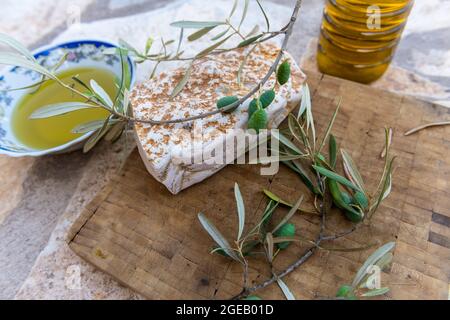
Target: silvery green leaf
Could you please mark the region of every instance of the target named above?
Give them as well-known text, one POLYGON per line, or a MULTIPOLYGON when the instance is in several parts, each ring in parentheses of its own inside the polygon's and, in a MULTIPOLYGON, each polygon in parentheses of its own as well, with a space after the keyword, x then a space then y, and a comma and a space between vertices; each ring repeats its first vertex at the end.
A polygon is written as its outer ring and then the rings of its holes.
POLYGON ((122 109, 123 114, 127 116, 129 112, 130 101, 130 97, 129 90, 127 89, 124 90, 123 99, 123 111, 122 109))
POLYGON ((392 173, 389 173, 387 176, 386 188, 385 189, 382 196, 382 201, 386 199, 389 195, 392 189, 392 173))
POLYGON ((230 27, 229 27, 212 38, 210 39, 213 41, 215 41, 221 38, 227 34, 230 29, 230 27))
POLYGON ((199 58, 204 56, 208 54, 219 47, 227 41, 233 35, 230 35, 228 36, 222 40, 217 42, 203 50, 195 56, 199 58))
POLYGON ((249 51, 244 57, 244 58, 241 63, 238 70, 237 77, 237 81, 238 85, 241 85, 242 83, 242 79, 243 71, 247 62, 249 57, 255 49, 256 47, 256 45, 249 50, 249 51))
POLYGON ((357 168, 357 167, 349 153, 345 150, 341 148, 341 153, 343 161, 343 165, 345 172, 349 174, 349 179, 356 185, 360 188, 360 190, 366 194, 365 189, 365 187, 363 179, 357 168))
POLYGON ((302 87, 302 95, 300 107, 297 118, 298 120, 304 114, 307 109, 311 108, 311 101, 309 88, 307 84, 305 83, 302 87))
POLYGON ((234 0, 233 6, 230 12, 229 17, 230 18, 233 16, 237 8, 238 0, 234 0))
POLYGON ((219 21, 188 21, 184 20, 182 21, 177 21, 170 24, 170 26, 179 28, 192 29, 199 29, 207 27, 215 27, 221 25, 225 25, 226 23, 227 22, 219 21))
POLYGON ((22 56, 13 53, 5 52, 0 52, 0 64, 14 66, 22 67, 36 72, 46 76, 51 79, 55 80, 56 78, 54 74, 53 74, 36 62, 31 61, 22 56))
POLYGON ((277 283, 285 296, 287 300, 296 300, 295 296, 293 294, 286 284, 284 283, 282 279, 278 278, 277 281, 277 283))
POLYGON ((303 194, 298 200, 294 206, 292 207, 288 213, 280 222, 272 231, 273 234, 275 234, 278 229, 279 229, 288 222, 297 211, 299 208, 304 198, 303 194))
POLYGON ((284 135, 280 132, 279 135, 279 141, 284 145, 290 149, 295 152, 299 155, 303 155, 304 153, 290 140, 284 135))
MULTIPOLYGON (((393 258, 393 254, 389 252, 389 253, 386 254, 381 258, 373 265, 375 265, 379 267, 381 271, 385 270, 386 267, 392 262, 393 258)), ((359 288, 367 288, 367 280, 369 279, 370 275, 371 274, 368 274, 360 281, 359 288)))
POLYGON ((264 157, 259 157, 258 160, 258 164, 264 164, 275 163, 279 162, 296 160, 302 158, 304 158, 304 156, 300 155, 276 155, 278 156, 270 155, 272 156, 264 157))
POLYGON ((19 91, 28 89, 38 87, 38 88, 48 80, 42 80, 38 82, 27 86, 15 88, 7 89, 0 89, 0 92, 6 92, 15 91, 19 91))
POLYGON ((152 47, 154 40, 152 37, 149 37, 146 42, 145 51, 146 56, 150 51, 152 47))
POLYGON ((84 134, 90 132, 95 131, 102 128, 104 124, 105 121, 103 120, 93 120, 95 121, 90 121, 86 123, 81 124, 72 129, 72 133, 77 134, 84 134))
POLYGON ((30 115, 29 119, 42 119, 65 114, 82 109, 97 108, 97 107, 90 104, 79 102, 64 102, 66 103, 61 103, 49 105, 40 108, 36 110, 30 115))
POLYGON ((178 56, 180 52, 181 47, 184 37, 184 28, 181 28, 179 37, 178 42, 176 53, 176 56, 178 56))
POLYGON ((113 103, 111 99, 104 89, 98 84, 95 80, 91 79, 90 84, 93 91, 96 95, 104 104, 110 108, 114 107, 113 106, 113 103))
POLYGON ((194 41, 199 39, 210 32, 210 31, 214 29, 216 27, 206 27, 201 29, 200 29, 197 31, 188 36, 188 41, 194 41))
POLYGON ((239 24, 238 30, 239 30, 243 23, 247 15, 248 11, 249 4, 249 0, 245 0, 244 5, 244 7, 240 23, 239 24))
POLYGON ((140 56, 140 55, 137 49, 136 49, 126 41, 122 39, 119 39, 119 45, 124 48, 131 52, 133 52, 135 55, 140 56))
POLYGON ((51 71, 54 72, 58 70, 66 61, 68 54, 69 53, 65 53, 57 62, 56 64, 52 66, 51 71))
POLYGON ((324 176, 335 181, 352 189, 356 191, 361 191, 359 188, 350 181, 349 180, 334 172, 325 168, 319 166, 313 165, 312 167, 319 173, 324 176))
POLYGON ((391 290, 387 287, 382 287, 384 288, 376 289, 372 290, 361 295, 364 297, 373 297, 383 295, 390 291, 391 290))
POLYGON ((84 153, 88 153, 106 134, 111 124, 113 124, 112 119, 111 121, 111 116, 110 116, 104 120, 102 125, 101 128, 91 135, 83 147, 83 151, 84 153))
POLYGON ((18 52, 24 56, 29 60, 33 62, 37 62, 35 58, 29 50, 18 41, 11 37, 5 34, 1 33, 0 34, 0 43, 2 43, 14 49, 18 52))
POLYGON ((199 220, 203 227, 217 244, 218 246, 224 250, 227 254, 229 256, 237 261, 240 261, 236 254, 231 248, 230 244, 228 242, 216 227, 207 219, 203 213, 199 213, 198 216, 199 220))
POLYGON ((259 31, 259 25, 255 25, 252 29, 245 37, 246 39, 252 36, 257 34, 259 31))
POLYGON ((175 98, 184 88, 188 82, 192 71, 192 63, 191 63, 186 70, 184 75, 180 81, 175 87, 170 96, 171 99, 175 98))
POLYGON ((126 124, 126 122, 125 121, 122 121, 115 123, 108 131, 105 136, 105 140, 111 142, 115 142, 122 134, 125 128, 126 124))
POLYGON ((263 36, 261 35, 263 34, 259 34, 259 35, 254 36, 243 41, 239 43, 237 47, 239 48, 247 46, 250 44, 251 44, 256 41, 263 36))
POLYGON ((325 145, 328 138, 330 134, 336 118, 340 108, 341 102, 341 100, 340 100, 337 107, 334 112, 330 121, 325 132, 323 139, 318 152, 320 153, 325 145))
POLYGON ((267 32, 269 32, 270 28, 270 23, 266 13, 260 2, 260 0, 256 0, 257 3, 264 17, 266 22, 267 32))
POLYGON ((268 232, 266 235, 266 239, 265 240, 267 244, 267 253, 269 261, 270 262, 272 263, 273 262, 274 252, 274 242, 272 233, 268 232))
POLYGON ((235 183, 234 191, 235 195, 236 202, 238 215, 239 224, 237 240, 239 241, 241 239, 245 224, 245 207, 241 192, 237 183, 235 183))
POLYGON ((309 175, 298 160, 294 160, 292 161, 284 161, 283 163, 291 169, 297 173, 298 173, 303 182, 308 188, 312 193, 317 194, 317 190, 312 181, 309 177, 309 175))
POLYGON ((381 154, 381 158, 384 158, 387 154, 388 150, 389 150, 392 143, 393 135, 393 130, 392 128, 388 128, 386 132, 386 143, 385 147, 382 152, 381 154))
POLYGON ((358 287, 359 283, 363 280, 367 273, 368 268, 373 265, 374 265, 387 254, 391 252, 394 248, 395 247, 395 243, 393 242, 389 242, 378 249, 367 259, 363 265, 359 270, 356 275, 352 283, 352 287, 354 288, 358 287))
POLYGON ((389 160, 387 156, 384 171, 378 187, 379 192, 377 194, 377 198, 375 202, 371 205, 369 213, 369 218, 373 217, 372 216, 377 210, 382 201, 388 196, 391 190, 393 165, 395 160, 395 157, 389 160))
POLYGON ((97 133, 92 134, 84 145, 83 148, 83 153, 87 153, 94 148, 97 144, 103 137, 106 133, 106 132, 100 129, 99 129, 97 133))

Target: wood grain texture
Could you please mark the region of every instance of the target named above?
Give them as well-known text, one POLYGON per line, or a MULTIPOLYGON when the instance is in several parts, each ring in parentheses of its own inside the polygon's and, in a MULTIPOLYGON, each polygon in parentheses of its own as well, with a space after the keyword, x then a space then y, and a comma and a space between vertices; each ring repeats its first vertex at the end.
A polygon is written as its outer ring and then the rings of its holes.
MULTIPOLYGON (((242 284, 242 270, 239 264, 231 263, 224 257, 208 254, 214 244, 197 221, 197 212, 204 212, 230 240, 237 234, 237 219, 233 190, 234 182, 238 182, 245 201, 248 227, 261 215, 267 201, 261 191, 266 188, 292 202, 302 194, 310 195, 297 176, 283 166, 276 176, 260 176, 258 166, 231 165, 205 181, 173 196, 147 173, 138 153, 133 152, 122 172, 86 207, 68 235, 69 246, 79 255, 114 278, 150 299, 226 299, 240 292, 242 284)), ((362 226, 350 236, 325 244, 331 247, 352 248, 372 243, 397 242, 392 267, 382 274, 382 284, 392 288, 387 298, 400 299, 447 299, 450 273, 450 230, 448 223, 450 214, 450 127, 436 128, 405 138, 402 132, 424 122, 450 119, 449 110, 431 104, 358 84, 310 72, 308 81, 312 91, 314 113, 319 133, 323 131, 341 95, 344 100, 333 133, 358 163, 369 188, 374 188, 382 171, 383 161, 380 157, 384 142, 384 126, 394 127, 393 153, 398 157, 392 194, 379 209, 370 226, 362 226)), ((310 260, 286 278, 286 282, 298 299, 310 299, 326 296, 333 296, 340 285, 350 282, 360 266, 373 250, 358 252, 342 252, 318 250, 310 260)), ((299 235, 314 239, 319 229, 319 220, 315 215, 299 214, 293 217, 299 235)), ((308 244, 293 244, 289 250, 280 254, 276 262, 276 269, 280 271, 308 249, 308 244)), ((251 282, 258 283, 270 276, 266 264, 257 258, 251 260, 250 271, 251 282)), ((352 226, 337 212, 332 212, 327 219, 327 230, 330 234, 348 229, 352 226)), ((280 299, 284 296, 276 285, 258 292, 265 299, 280 299)), ((288 209, 279 209, 273 220, 279 219, 288 209)))

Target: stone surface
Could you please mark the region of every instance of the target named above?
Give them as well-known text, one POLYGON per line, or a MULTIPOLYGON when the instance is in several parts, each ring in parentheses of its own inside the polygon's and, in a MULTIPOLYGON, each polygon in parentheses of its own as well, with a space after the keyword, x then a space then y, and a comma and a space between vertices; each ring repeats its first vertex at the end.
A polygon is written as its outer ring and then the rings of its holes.
MULTIPOLYGON (((127 152, 103 145, 88 156, 79 153, 35 159, 15 159, 0 157, 0 163, 6 174, 1 175, 0 199, 4 204, 0 210, 0 298, 13 298, 38 256, 36 263, 16 298, 67 298, 78 299, 137 298, 135 294, 119 286, 107 276, 94 270, 70 252, 63 241, 65 230, 83 205, 99 190, 109 176, 116 171, 127 152), (70 290, 66 287, 67 267, 80 265, 82 290, 70 290), (56 225, 55 230, 46 246, 47 240, 56 225)), ((386 89, 414 95, 448 104, 450 93, 450 77, 448 73, 450 60, 450 21, 447 14, 450 7, 450 0, 429 0, 416 2, 392 68, 376 85, 386 89)), ((67 10, 75 1, 57 1, 26 0, 18 1, 7 0, 2 2, 2 21, 0 31, 13 35, 33 48, 47 44, 56 39, 67 39, 91 34, 81 29, 78 33, 73 29, 66 31, 68 22, 73 23, 73 10, 67 10)), ((160 0, 83 0, 76 3, 81 10, 81 27, 99 19, 107 23, 117 24, 130 15, 158 9, 160 18, 149 20, 132 17, 129 23, 121 26, 118 34, 140 46, 145 42, 144 38, 149 34, 171 36, 167 29, 160 27, 184 15, 160 16, 164 6, 174 7, 174 1, 160 0)), ((314 40, 318 34, 324 0, 305 0, 301 14, 288 49, 297 60, 306 53, 309 44, 310 51, 303 60, 313 69, 314 40)), ((273 24, 282 23, 279 17, 288 15, 295 0, 261 1, 265 7, 270 9, 272 3, 289 6, 275 16, 273 24)), ((207 6, 203 5, 200 12, 213 12, 212 1, 207 6)), ((140 69, 143 78, 150 67, 140 69)), ((99 30, 101 37, 109 33, 99 30)))

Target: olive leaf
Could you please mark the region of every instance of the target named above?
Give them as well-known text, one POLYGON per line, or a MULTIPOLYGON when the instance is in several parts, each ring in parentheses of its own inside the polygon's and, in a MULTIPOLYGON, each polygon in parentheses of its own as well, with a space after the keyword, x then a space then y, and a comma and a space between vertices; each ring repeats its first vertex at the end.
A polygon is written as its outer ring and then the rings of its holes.
POLYGON ((99 108, 91 104, 79 102, 64 102, 66 103, 61 103, 49 105, 40 108, 34 111, 29 117, 29 119, 40 119, 47 118, 55 116, 62 115, 79 110, 86 109, 99 108))
POLYGON ((341 148, 341 153, 343 161, 343 167, 346 174, 352 183, 359 187, 359 189, 365 193, 366 195, 365 188, 365 187, 363 179, 355 163, 350 155, 346 150, 342 149, 341 148))
POLYGON ((192 29, 199 29, 207 27, 215 27, 220 25, 224 25, 227 23, 223 21, 190 21, 185 20, 181 21, 171 22, 170 26, 179 28, 192 29))
POLYGON ((336 109, 335 110, 329 123, 326 130, 320 146, 318 152, 320 153, 325 145, 328 138, 331 133, 331 131, 335 121, 340 108, 341 103, 341 99, 340 99, 336 109))
POLYGON ((310 146, 308 138, 303 128, 300 124, 297 118, 291 114, 289 114, 288 119, 288 124, 291 135, 299 142, 303 144, 307 150, 310 149, 310 146))
POLYGON ((249 0, 245 0, 244 5, 244 7, 240 23, 239 24, 238 29, 239 31, 247 15, 248 11, 249 4, 249 0))
POLYGON ((240 48, 245 47, 253 43, 263 36, 263 34, 259 34, 259 35, 254 36, 240 42, 237 47, 240 48))
POLYGON ((36 62, 36 60, 32 53, 24 46, 19 42, 13 38, 5 34, 1 33, 0 34, 0 44, 3 44, 8 46, 12 48, 29 60, 33 62, 36 62))
POLYGON ((233 36, 231 35, 230 35, 225 38, 219 41, 203 50, 195 56, 198 58, 204 57, 205 56, 222 45, 223 44, 230 38, 233 36))
POLYGON ((292 151, 299 155, 303 155, 304 153, 290 140, 284 135, 280 132, 278 138, 279 142, 280 142, 285 146, 287 147, 292 151))
POLYGON ((237 75, 237 81, 238 85, 241 85, 242 83, 242 76, 244 68, 249 58, 249 57, 255 49, 256 47, 256 45, 249 50, 249 51, 244 57, 244 58, 240 64, 237 75))
POLYGON ((90 85, 97 98, 108 107, 111 108, 113 107, 113 103, 111 99, 104 89, 93 79, 90 80, 90 85))
POLYGON ((92 134, 84 145, 83 148, 83 152, 86 153, 90 151, 106 134, 108 131, 110 124, 111 118, 111 114, 109 117, 105 119, 101 128, 96 131, 92 134))
POLYGON ((360 191, 360 189, 347 179, 334 172, 322 167, 315 165, 311 166, 319 173, 324 176, 335 181, 352 189, 356 191, 360 191))
POLYGON ((231 10, 229 14, 229 19, 233 16, 237 8, 238 2, 238 0, 234 0, 234 2, 231 10))
POLYGON ((8 52, 0 52, 0 64, 21 67, 31 70, 46 76, 51 79, 56 80, 56 76, 38 63, 30 60, 20 55, 8 52))
POLYGON ((144 51, 146 55, 148 55, 153 45, 154 41, 155 40, 151 37, 149 37, 146 42, 145 51, 144 51))
POLYGON ((337 143, 335 137, 331 134, 330 133, 329 142, 329 157, 330 165, 333 170, 336 168, 337 158, 337 143))
POLYGON ((274 242, 272 233, 268 232, 266 235, 266 239, 265 239, 267 246, 267 253, 269 262, 271 263, 273 262, 274 254, 274 242))
POLYGON ((76 126, 76 127, 72 129, 72 133, 77 134, 83 134, 101 129, 104 125, 105 120, 93 120, 95 121, 90 121, 76 126))
POLYGON ((120 138, 125 128, 126 128, 127 122, 123 121, 122 121, 115 123, 107 133, 104 138, 105 140, 110 142, 114 142, 120 138))
POLYGON ((217 244, 217 245, 225 251, 227 255, 237 261, 241 261, 240 260, 236 254, 231 248, 231 247, 229 243, 215 226, 207 219, 203 213, 199 213, 198 216, 199 220, 203 227, 217 244))
POLYGON ((176 52, 176 56, 178 56, 180 53, 181 46, 184 38, 184 28, 181 28, 179 38, 176 52))
POLYGON ((188 41, 192 41, 191 42, 199 39, 207 34, 217 26, 212 26, 214 27, 207 27, 200 29, 197 31, 188 36, 188 41))
POLYGON ((364 297, 373 297, 383 295, 390 291, 390 289, 386 287, 382 287, 384 288, 376 289, 372 290, 367 292, 361 295, 364 297))
POLYGON ((270 30, 270 23, 267 15, 265 11, 260 2, 260 0, 256 0, 257 3, 264 17, 266 22, 267 32, 271 31, 270 30))
POLYGON ((266 189, 264 189, 263 192, 268 198, 274 201, 284 205, 292 208, 293 206, 292 204, 288 203, 289 202, 283 200, 279 197, 270 191, 266 189))
POLYGON ((192 69, 192 62, 187 68, 182 78, 178 84, 175 87, 170 96, 171 99, 174 99, 184 88, 187 84, 191 75, 192 69))
POLYGON ((230 31, 231 27, 226 28, 224 31, 223 31, 219 33, 212 38, 210 39, 213 41, 215 41, 223 37, 224 36, 230 31))
POLYGON ((239 241, 241 238, 244 230, 245 222, 245 207, 241 192, 237 183, 235 183, 234 191, 235 195, 238 217, 239 224, 237 240, 239 241))
POLYGON ((124 48, 128 50, 128 51, 133 53, 134 55, 138 56, 142 56, 139 52, 139 51, 126 41, 124 39, 120 38, 119 41, 119 45, 124 48))
POLYGON ((278 278, 277 279, 277 283, 285 296, 287 300, 296 300, 295 297, 291 291, 282 279, 278 278))
POLYGON ((251 37, 255 35, 259 32, 259 25, 255 25, 247 35, 246 34, 244 38, 246 39, 251 37))
POLYGON ((384 245, 378 249, 371 255, 369 257, 358 271, 352 283, 352 287, 354 288, 358 287, 358 286, 361 281, 365 276, 369 267, 375 264, 387 254, 391 252, 395 247, 395 243, 393 242, 389 242, 384 245))

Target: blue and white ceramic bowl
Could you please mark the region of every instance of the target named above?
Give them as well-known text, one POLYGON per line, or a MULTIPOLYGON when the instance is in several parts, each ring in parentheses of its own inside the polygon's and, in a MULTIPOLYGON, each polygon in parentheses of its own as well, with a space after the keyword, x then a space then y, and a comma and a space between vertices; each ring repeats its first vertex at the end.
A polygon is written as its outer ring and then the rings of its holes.
MULTIPOLYGON (((20 67, 8 67, 0 72, 0 154, 4 154, 17 157, 26 156, 39 156, 54 153, 58 153, 72 151, 81 147, 83 143, 92 133, 88 133, 63 145, 51 149, 43 150, 34 150, 24 145, 16 138, 12 129, 10 120, 14 110, 25 94, 29 93, 32 89, 16 91, 3 91, 8 89, 24 87, 40 81, 40 74, 20 67)), ((93 40, 78 40, 40 48, 33 52, 35 57, 42 66, 49 67, 55 65, 66 52, 67 56, 66 62, 57 71, 62 72, 75 68, 99 68, 108 70, 119 77, 121 76, 121 68, 120 57, 113 55, 103 55, 103 50, 117 46, 109 42, 93 40)), ((128 57, 133 85, 135 78, 135 71, 133 61, 128 57)))

